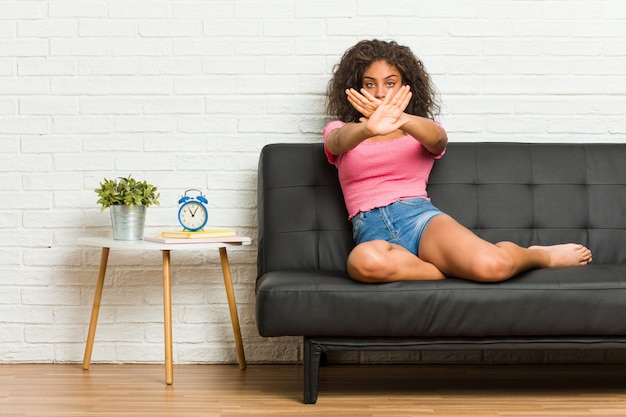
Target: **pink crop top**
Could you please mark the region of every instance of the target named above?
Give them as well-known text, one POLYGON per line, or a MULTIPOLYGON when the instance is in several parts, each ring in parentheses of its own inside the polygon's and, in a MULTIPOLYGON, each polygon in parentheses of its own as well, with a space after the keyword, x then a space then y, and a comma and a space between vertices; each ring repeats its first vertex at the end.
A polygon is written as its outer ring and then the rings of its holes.
MULTIPOLYGON (((337 167, 339 179, 350 219, 358 213, 385 206, 402 199, 421 197, 428 198, 426 188, 429 176, 435 160, 443 156, 445 150, 438 155, 433 155, 419 142, 411 136, 407 135, 397 139, 375 142, 364 141, 355 148, 336 157, 330 153, 325 145, 325 151, 329 161, 337 167)), ((341 121, 333 121, 326 125, 323 134, 325 144, 330 132, 346 124, 341 121)))

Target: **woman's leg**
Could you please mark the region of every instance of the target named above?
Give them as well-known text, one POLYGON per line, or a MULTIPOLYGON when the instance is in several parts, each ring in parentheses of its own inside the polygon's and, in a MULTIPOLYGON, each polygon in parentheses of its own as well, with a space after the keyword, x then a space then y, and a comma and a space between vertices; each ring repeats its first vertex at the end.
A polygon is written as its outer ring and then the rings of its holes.
POLYGON ((589 263, 592 259, 591 251, 581 244, 567 244, 548 246, 534 246, 523 248, 511 242, 490 243, 480 238, 448 215, 439 215, 432 219, 422 235, 418 257, 402 247, 382 240, 374 240, 357 245, 350 254, 348 260, 348 272, 353 279, 369 283, 408 280, 436 280, 451 276, 482 282, 494 282, 506 280, 523 271, 535 268, 582 265, 589 263))
POLYGON ((377 283, 404 280, 436 280, 445 278, 441 271, 433 265, 422 260, 401 246, 389 243, 383 240, 374 240, 357 245, 348 256, 348 272, 353 279, 364 282, 377 283))
POLYGON ((529 248, 523 248, 511 242, 503 242, 492 244, 480 238, 448 215, 440 215, 432 219, 426 228, 422 236, 419 249, 419 255, 421 259, 434 265, 446 275, 478 281, 493 282, 506 280, 523 271, 533 268, 584 265, 591 262, 591 251, 582 245, 576 244, 568 244, 549 246, 533 246, 529 248))

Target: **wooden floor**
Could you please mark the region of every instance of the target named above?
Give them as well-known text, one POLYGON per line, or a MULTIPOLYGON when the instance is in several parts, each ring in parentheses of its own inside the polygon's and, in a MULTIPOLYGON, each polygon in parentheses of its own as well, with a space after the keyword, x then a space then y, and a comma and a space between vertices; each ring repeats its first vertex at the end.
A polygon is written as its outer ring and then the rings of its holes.
POLYGON ((321 370, 319 399, 316 405, 302 404, 302 367, 297 365, 249 365, 247 370, 241 372, 236 365, 175 365, 174 385, 165 386, 163 365, 92 365, 88 372, 79 365, 26 364, 22 365, 0 365, 0 416, 67 417, 82 416, 150 417, 173 416, 195 417, 266 416, 299 416, 350 417, 466 416, 523 417, 626 416, 626 365, 532 365, 444 366, 422 365, 328 365, 321 370))

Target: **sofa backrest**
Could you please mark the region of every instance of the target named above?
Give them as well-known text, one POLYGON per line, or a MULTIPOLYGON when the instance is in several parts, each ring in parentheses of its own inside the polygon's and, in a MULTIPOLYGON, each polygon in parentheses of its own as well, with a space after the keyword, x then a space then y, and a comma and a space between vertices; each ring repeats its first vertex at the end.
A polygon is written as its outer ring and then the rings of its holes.
MULTIPOLYGON (((591 248, 595 263, 626 263, 626 144, 530 144, 508 143, 450 143, 444 157, 436 162, 431 174, 428 191, 434 204, 482 237, 493 242, 508 240, 523 245, 579 242, 591 248)), ((321 143, 302 144, 271 144, 262 149, 259 163, 258 194, 258 274, 276 270, 308 270, 345 271, 347 256, 354 245, 335 166, 328 163, 321 143)))

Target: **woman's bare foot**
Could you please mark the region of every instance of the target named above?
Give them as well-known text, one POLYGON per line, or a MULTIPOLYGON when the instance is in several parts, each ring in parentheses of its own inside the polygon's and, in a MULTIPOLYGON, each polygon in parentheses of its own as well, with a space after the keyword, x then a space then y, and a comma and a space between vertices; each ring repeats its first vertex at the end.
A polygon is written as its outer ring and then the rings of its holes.
POLYGON ((540 250, 546 252, 549 257, 549 261, 547 267, 554 267, 569 266, 586 265, 592 261, 592 254, 590 250, 581 244, 568 243, 549 246, 532 246, 527 249, 533 250, 540 250))

